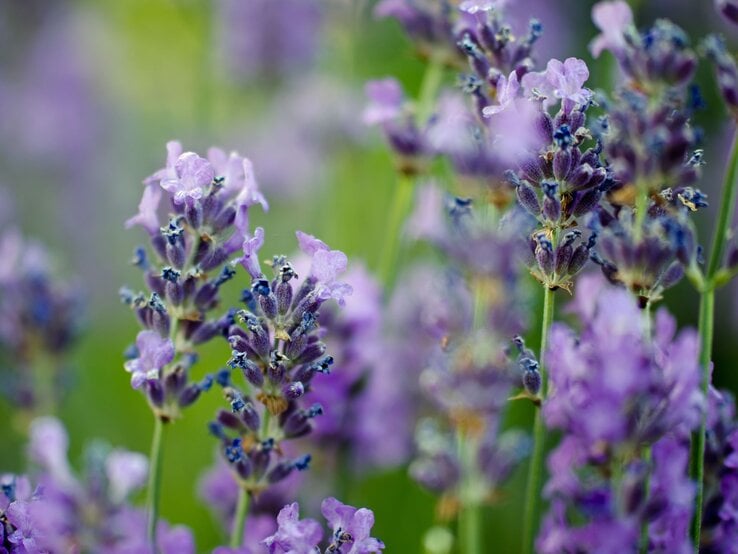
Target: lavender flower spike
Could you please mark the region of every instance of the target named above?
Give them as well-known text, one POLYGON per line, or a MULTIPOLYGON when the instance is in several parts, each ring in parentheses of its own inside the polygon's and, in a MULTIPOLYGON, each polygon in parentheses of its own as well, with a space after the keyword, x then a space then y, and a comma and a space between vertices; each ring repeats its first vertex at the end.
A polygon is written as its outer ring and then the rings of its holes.
POLYGON ((626 0, 615 0, 613 1, 601 1, 592 8, 592 18, 596 26, 601 30, 601 34, 594 38, 589 47, 590 51, 595 58, 599 57, 602 51, 607 49, 616 54, 626 46, 625 35, 626 30, 633 25, 633 14, 626 0))

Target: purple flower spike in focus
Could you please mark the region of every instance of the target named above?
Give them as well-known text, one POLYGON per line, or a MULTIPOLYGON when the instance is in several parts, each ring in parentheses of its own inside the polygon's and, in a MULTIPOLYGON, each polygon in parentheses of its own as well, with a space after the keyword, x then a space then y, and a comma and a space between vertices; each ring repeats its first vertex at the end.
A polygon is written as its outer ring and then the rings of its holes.
POLYGON ((131 385, 145 394, 151 408, 162 419, 168 421, 181 416, 181 410, 192 404, 213 385, 213 375, 206 375, 198 382, 189 381, 189 372, 197 360, 197 350, 200 345, 224 334, 233 321, 233 311, 219 310, 221 287, 235 276, 234 264, 239 260, 255 278, 262 276, 257 253, 263 242, 263 229, 257 228, 252 235, 249 225, 249 209, 256 205, 268 210, 268 204, 259 190, 251 162, 234 151, 229 154, 218 148, 210 148, 207 160, 193 152, 184 152, 180 142, 170 141, 167 145, 166 165, 146 179, 138 214, 126 221, 126 227, 141 225, 149 234, 151 249, 135 248, 133 263, 142 271, 146 292, 138 292, 125 287, 120 290, 121 301, 130 307, 144 329, 137 338, 136 345, 128 350, 125 368, 131 375, 131 385), (169 210, 167 219, 160 218, 165 207, 169 210), (243 256, 239 259, 231 259, 242 248, 243 256))
POLYGON ((131 384, 133 388, 138 389, 147 381, 160 379, 160 370, 173 360, 175 352, 171 339, 163 338, 155 331, 140 331, 136 340, 138 356, 126 362, 124 368, 131 374, 131 384))
POLYGON ((615 0, 596 3, 592 10, 592 19, 601 32, 590 44, 590 51, 595 58, 599 57, 603 50, 609 50, 615 54, 621 51, 626 45, 625 33, 633 26, 633 14, 629 5, 625 0, 615 0))

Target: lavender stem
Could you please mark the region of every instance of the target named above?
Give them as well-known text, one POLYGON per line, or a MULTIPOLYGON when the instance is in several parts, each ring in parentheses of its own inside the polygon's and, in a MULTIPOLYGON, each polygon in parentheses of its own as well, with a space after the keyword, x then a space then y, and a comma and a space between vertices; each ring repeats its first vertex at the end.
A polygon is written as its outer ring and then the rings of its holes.
MULTIPOLYGON (((533 449, 528 472, 523 527, 523 547, 522 552, 532 554, 534 550, 534 540, 537 527, 538 514, 540 510, 540 501, 541 485, 543 474, 543 464, 545 449, 545 429, 540 406, 535 413, 533 432, 533 449)), ((543 302, 543 315, 541 337, 541 343, 539 355, 541 382, 540 394, 541 404, 545 400, 547 388, 547 374, 544 361, 550 327, 552 323, 555 306, 554 291, 545 286, 543 302)))
MULTIPOLYGON (((722 191, 719 214, 711 250, 704 287, 701 292, 698 330, 701 342, 702 391, 706 399, 710 383, 710 366, 714 328, 715 290, 715 277, 722 259, 733 216, 738 188, 738 127, 734 131, 732 147, 722 191)), ((700 428, 692 435, 692 452, 690 474, 696 483, 695 508, 691 529, 691 536, 695 551, 699 553, 704 489, 704 460, 706 425, 706 414, 703 413, 700 428)))
POLYGON ((161 486, 163 447, 164 423, 160 417, 156 416, 152 441, 150 459, 150 471, 149 475, 147 504, 149 517, 148 522, 148 537, 152 548, 152 552, 157 552, 156 541, 156 529, 158 520, 161 486))
POLYGON ((231 548, 238 548, 243 544, 245 522, 249 507, 250 502, 249 493, 241 486, 239 493, 236 513, 234 519, 230 543, 231 548))

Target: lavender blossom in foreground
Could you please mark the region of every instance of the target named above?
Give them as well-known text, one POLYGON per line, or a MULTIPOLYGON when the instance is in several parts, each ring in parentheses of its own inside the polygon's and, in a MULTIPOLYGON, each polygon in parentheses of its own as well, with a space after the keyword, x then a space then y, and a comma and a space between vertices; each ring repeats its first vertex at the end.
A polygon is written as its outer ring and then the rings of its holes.
POLYGON ((676 336, 676 323, 663 309, 657 313, 653 335, 649 335, 643 325, 643 316, 632 296, 624 290, 606 288, 599 291, 595 310, 582 321, 583 328, 579 336, 562 324, 553 324, 546 360, 550 374, 551 391, 542 408, 547 427, 563 430, 564 438, 548 459, 550 477, 544 491, 552 503, 537 543, 542 554, 563 553, 572 550, 616 552, 637 550, 641 526, 649 523, 648 552, 689 552, 688 528, 692 513, 694 488, 687 475, 689 432, 698 426, 704 403, 700 390, 699 343, 693 331, 684 331, 676 336), (641 456, 645 446, 652 446, 653 456, 651 462, 641 456), (610 473, 611 467, 622 467, 621 471, 610 473), (649 490, 645 488, 649 472, 651 476, 649 490))
MULTIPOLYGON (((371 530, 374 524, 374 516, 371 510, 364 508, 357 509, 342 503, 334 498, 327 498, 322 502, 321 510, 331 530, 325 542, 326 546, 325 552, 333 552, 343 554, 374 554, 384 550, 384 544, 379 540, 370 536, 371 530)), ((319 546, 323 540, 323 530, 321 524, 312 519, 299 519, 299 507, 297 502, 283 507, 277 518, 278 527, 276 533, 264 540, 270 554, 276 554, 321 552, 319 546)))
POLYGON ((0 380, 2 390, 9 400, 25 411, 42 412, 51 410, 58 402, 66 384, 65 357, 75 342, 80 328, 82 295, 78 289, 56 277, 47 251, 40 243, 24 239, 15 229, 0 235, 0 380))
POLYGON ((32 524, 29 514, 39 497, 39 490, 33 490, 29 479, 25 476, 20 476, 9 474, 0 475, 0 550, 9 554, 32 554, 41 553, 41 537, 39 532, 32 524))
POLYGON ((257 228, 252 237, 249 227, 249 209, 257 203, 267 210, 268 205, 258 189, 251 162, 234 152, 228 154, 218 148, 210 148, 207 160, 192 152, 183 152, 180 143, 173 141, 167 144, 167 165, 147 178, 138 213, 126 222, 127 227, 142 226, 150 237, 153 257, 142 247, 136 248, 133 263, 143 271, 147 292, 135 292, 127 288, 121 289, 121 299, 132 308, 143 328, 129 353, 125 368, 131 375, 132 386, 143 391, 153 411, 166 422, 178 417, 182 408, 189 406, 213 384, 213 376, 207 376, 199 382, 190 382, 189 371, 197 360, 196 349, 202 344, 226 332, 233 321, 231 312, 217 313, 220 287, 236 274, 228 260, 247 245, 254 251, 264 231, 257 228), (162 200, 169 201, 169 222, 162 226, 159 214, 162 200))
POLYGON ((236 483, 252 496, 256 497, 297 470, 302 471, 309 467, 311 456, 290 457, 282 442, 308 435, 312 429, 312 419, 323 413, 321 404, 306 406, 301 399, 311 390, 313 377, 330 372, 335 359, 326 354, 326 347, 316 329, 319 308, 329 299, 334 299, 340 306, 352 291, 350 285, 338 279, 347 266, 347 256, 338 250, 332 250, 319 239, 298 231, 297 238, 302 251, 311 257, 311 267, 301 286, 295 290, 291 281, 300 277, 284 256, 275 256, 271 264, 273 278, 269 279, 263 274, 256 254, 263 237, 256 244, 246 241, 241 262, 250 274, 253 285, 244 291, 242 298, 247 308, 235 313, 235 319, 244 325, 232 324, 228 330, 228 339, 232 348, 232 356, 228 363, 231 369, 240 369, 249 385, 248 393, 234 386, 229 369, 222 370, 216 378, 230 404, 230 411, 221 410, 210 426, 211 433, 219 440, 221 453, 229 463, 236 483))

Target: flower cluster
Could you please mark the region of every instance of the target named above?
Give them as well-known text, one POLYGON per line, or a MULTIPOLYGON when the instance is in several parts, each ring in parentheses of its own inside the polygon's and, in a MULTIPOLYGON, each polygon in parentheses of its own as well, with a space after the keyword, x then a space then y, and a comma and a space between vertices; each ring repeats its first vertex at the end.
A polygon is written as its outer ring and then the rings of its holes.
POLYGON ((66 377, 64 371, 65 357, 77 338, 81 321, 82 294, 77 288, 56 278, 46 249, 37 242, 24 239, 17 231, 11 230, 0 236, 0 382, 3 393, 23 410, 33 413, 53 410, 59 399, 59 393, 64 389, 66 377))
POLYGON ((297 236, 301 250, 311 257, 312 263, 308 275, 296 290, 291 282, 299 278, 294 268, 284 256, 275 256, 271 264, 273 276, 270 280, 262 272, 257 253, 263 240, 263 231, 259 227, 253 244, 246 248, 241 262, 252 277, 252 287, 244 291, 242 298, 247 307, 235 313, 236 322, 226 330, 233 354, 227 365, 240 370, 251 392, 247 394, 234 384, 228 369, 219 373, 217 378, 231 407, 230 411, 220 410, 216 420, 210 424, 210 432, 221 441, 221 452, 229 463, 240 486, 251 495, 257 495, 269 486, 284 479, 294 470, 306 470, 311 459, 310 454, 288 459, 282 447, 283 441, 304 436, 312 430, 312 419, 324 412, 320 403, 304 408, 299 400, 311 389, 311 383, 315 375, 329 373, 334 361, 332 356, 326 355, 326 347, 317 331, 318 309, 331 297, 341 305, 353 289, 337 278, 346 269, 347 258, 341 251, 333 250, 316 238, 298 231, 297 236))
MULTIPOLYGON (((3 499, 0 503, 0 547, 12 554, 40 554, 49 552, 92 551, 107 554, 121 554, 125 552, 153 553, 146 539, 146 518, 144 512, 129 505, 129 498, 144 485, 148 472, 148 463, 144 455, 117 449, 113 450, 101 443, 92 444, 85 453, 85 473, 80 478, 75 474, 67 459, 68 438, 65 429, 58 420, 49 417, 33 420, 28 453, 33 466, 33 479, 38 485, 33 492, 28 477, 3 476, 2 481, 3 499)), ((191 532, 182 526, 171 527, 162 521, 157 529, 157 549, 164 554, 194 553, 195 549, 191 532)))
POLYGON ((138 214, 128 220, 125 226, 141 225, 151 238, 153 260, 142 246, 135 251, 134 264, 142 270, 148 293, 122 289, 121 298, 133 310, 144 330, 140 332, 124 367, 131 373, 131 386, 145 392, 149 403, 156 414, 165 421, 176 418, 182 408, 192 404, 204 390, 208 390, 213 383, 210 375, 198 383, 188 383, 189 370, 196 361, 196 347, 226 332, 234 319, 230 312, 212 315, 218 307, 220 287, 236 275, 228 260, 239 250, 250 251, 263 237, 263 230, 257 230, 252 237, 249 232, 249 208, 255 204, 269 207, 257 187, 250 161, 234 153, 228 154, 217 148, 210 149, 207 160, 192 152, 183 152, 179 142, 169 142, 166 167, 144 180, 145 187, 138 214), (159 214, 160 203, 165 196, 170 210, 167 222, 162 226, 159 214))
POLYGON ((542 407, 546 425, 564 432, 561 444, 551 453, 548 463, 550 477, 545 490, 551 501, 551 510, 544 523, 538 544, 539 551, 548 554, 580 549, 587 551, 606 544, 609 552, 637 550, 641 526, 649 525, 648 552, 680 552, 689 550, 688 530, 693 508, 693 486, 686 474, 689 432, 698 425, 703 402, 700 390, 699 343, 694 332, 684 331, 675 337, 675 321, 663 310, 656 314, 653 337, 644 326, 644 317, 629 292, 603 286, 585 287, 580 294, 588 294, 586 301, 578 301, 577 308, 583 327, 579 336, 563 324, 554 324, 546 357, 552 391, 542 407), (618 538, 605 540, 605 533, 618 538), (645 478, 652 470, 650 482, 645 478), (651 456, 643 454, 652 448, 651 456))

